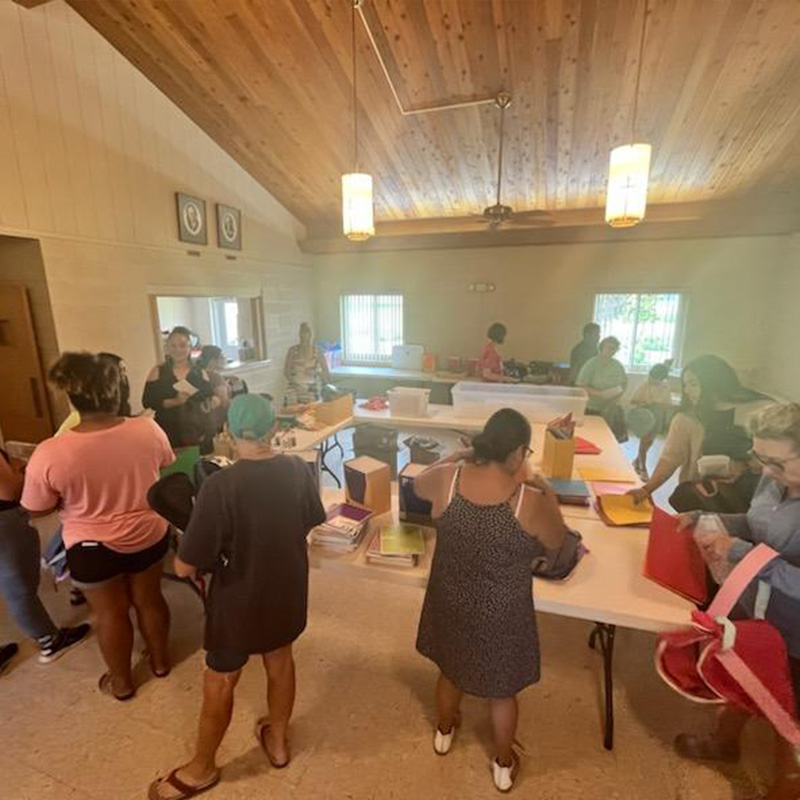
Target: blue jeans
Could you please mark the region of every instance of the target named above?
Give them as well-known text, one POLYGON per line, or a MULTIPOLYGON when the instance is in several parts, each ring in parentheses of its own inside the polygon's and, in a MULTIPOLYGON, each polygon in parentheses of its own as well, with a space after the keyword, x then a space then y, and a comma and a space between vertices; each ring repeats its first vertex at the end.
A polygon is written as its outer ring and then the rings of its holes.
POLYGON ((37 640, 58 634, 58 629, 39 598, 38 591, 40 576, 40 543, 38 533, 30 524, 27 514, 18 508, 0 512, 0 594, 4 599, 12 618, 25 633, 37 640))

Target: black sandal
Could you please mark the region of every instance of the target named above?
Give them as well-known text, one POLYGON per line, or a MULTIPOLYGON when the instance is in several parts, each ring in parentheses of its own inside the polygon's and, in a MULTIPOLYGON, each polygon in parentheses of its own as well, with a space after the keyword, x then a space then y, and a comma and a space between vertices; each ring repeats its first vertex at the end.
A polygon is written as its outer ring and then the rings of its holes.
POLYGON ((268 734, 270 727, 270 721, 266 718, 262 718, 256 723, 255 735, 259 742, 261 747, 268 759, 271 765, 276 769, 283 769, 287 767, 291 761, 291 756, 288 757, 285 762, 277 762, 269 751, 266 742, 266 734, 268 734))

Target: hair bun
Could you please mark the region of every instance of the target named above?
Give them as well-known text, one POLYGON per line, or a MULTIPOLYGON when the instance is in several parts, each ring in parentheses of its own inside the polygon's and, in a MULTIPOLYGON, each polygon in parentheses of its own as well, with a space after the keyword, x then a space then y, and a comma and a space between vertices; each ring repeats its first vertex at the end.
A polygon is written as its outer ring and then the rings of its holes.
POLYGON ((489 437, 484 433, 480 433, 473 438, 472 443, 472 447, 476 458, 481 461, 490 461, 494 460, 495 454, 495 449, 489 437))

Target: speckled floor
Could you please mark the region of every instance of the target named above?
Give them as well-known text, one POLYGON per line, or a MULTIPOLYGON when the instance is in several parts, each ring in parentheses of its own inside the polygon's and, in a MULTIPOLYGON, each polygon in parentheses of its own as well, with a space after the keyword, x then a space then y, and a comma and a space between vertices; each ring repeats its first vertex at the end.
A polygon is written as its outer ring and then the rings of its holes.
MULTIPOLYGON (((434 667, 415 653, 414 642, 423 595, 418 590, 312 571, 309 628, 296 646, 299 691, 292 733, 294 760, 282 773, 270 769, 252 734, 255 721, 265 710, 263 669, 253 658, 239 685, 233 721, 220 753, 224 781, 207 798, 288 798, 374 800, 405 798, 476 800, 496 796, 489 773, 490 729, 485 704, 473 698, 465 700, 463 727, 451 755, 441 759, 432 750, 434 667)), ((624 800, 740 800, 757 797, 756 783, 768 771, 771 733, 758 723, 748 729, 743 765, 725 770, 680 761, 671 751, 671 740, 681 730, 705 730, 712 724, 709 712, 676 696, 660 682, 652 667, 654 636, 619 630, 616 657, 617 744, 610 754, 601 745, 601 662, 587 646, 590 624, 540 614, 544 679, 520 696, 521 715, 518 736, 526 751, 514 796, 522 798, 624 800)), ((170 677, 159 682, 140 669, 142 684, 134 701, 120 705, 99 693, 95 684, 104 667, 94 638, 52 665, 38 665, 30 642, 0 681, 0 790, 3 800, 132 800, 146 797, 148 782, 189 758, 199 707, 203 664, 201 607, 185 586, 164 584, 173 615, 172 644, 176 665, 170 677)), ((44 585, 43 598, 57 620, 71 624, 86 617, 68 606, 66 588, 55 594, 51 585, 44 585)), ((20 638, 0 604, 0 641, 20 638)), ((350 452, 350 435, 345 433, 342 441, 350 452)))
MULTIPOLYGON (((233 721, 221 752, 224 780, 209 798, 448 798, 467 800, 495 796, 488 770, 490 732, 485 705, 475 698, 465 701, 463 730, 451 755, 437 758, 431 748, 433 667, 414 652, 414 637, 423 594, 417 590, 369 581, 348 582, 339 576, 313 572, 309 628, 296 647, 299 689, 293 732, 294 761, 280 774, 269 768, 253 736, 254 720, 265 711, 263 669, 255 658, 248 666, 238 689, 233 721)), ((95 685, 103 667, 95 638, 52 665, 40 666, 29 643, 0 682, 0 779, 3 797, 15 800, 144 799, 149 781, 189 756, 199 706, 202 666, 200 606, 184 587, 168 584, 166 590, 173 613, 173 649, 178 664, 169 678, 160 682, 146 675, 135 701, 123 705, 99 694, 95 685)), ((600 659, 586 647, 589 624, 540 615, 544 669, 543 682, 522 694, 519 738, 527 751, 515 796, 527 798, 651 798, 655 800, 707 800, 756 797, 747 773, 763 767, 763 727, 750 730, 745 767, 722 770, 679 761, 671 752, 670 740, 680 729, 701 729, 710 721, 704 710, 681 700, 660 683, 651 666, 653 640, 651 636, 622 630, 618 638, 616 679, 617 745, 613 754, 603 750, 600 740, 600 659)), ((45 602, 62 622, 81 619, 68 606, 65 593, 44 587, 45 602)), ((14 635, 10 622, 0 613, 0 642, 14 635)))

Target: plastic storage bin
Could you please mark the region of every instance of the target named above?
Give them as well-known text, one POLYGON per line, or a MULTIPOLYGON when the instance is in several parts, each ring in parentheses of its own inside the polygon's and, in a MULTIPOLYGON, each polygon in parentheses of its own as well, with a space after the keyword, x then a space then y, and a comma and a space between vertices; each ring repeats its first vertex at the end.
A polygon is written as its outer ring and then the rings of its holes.
POLYGON ((506 407, 514 408, 526 416, 531 422, 545 423, 560 415, 571 412, 575 421, 579 424, 583 422, 588 396, 584 389, 570 387, 482 383, 476 382, 459 382, 452 389, 453 405, 457 416, 484 420, 497 410, 506 407))
POLYGON ((387 392, 391 417, 427 417, 430 389, 403 387, 397 387, 387 392))

